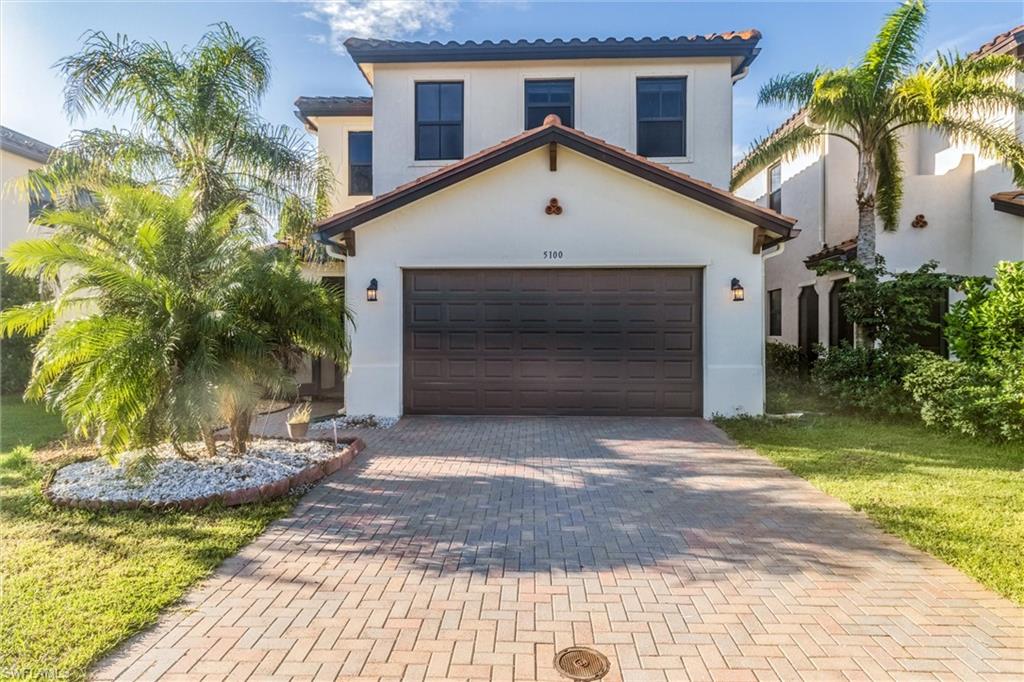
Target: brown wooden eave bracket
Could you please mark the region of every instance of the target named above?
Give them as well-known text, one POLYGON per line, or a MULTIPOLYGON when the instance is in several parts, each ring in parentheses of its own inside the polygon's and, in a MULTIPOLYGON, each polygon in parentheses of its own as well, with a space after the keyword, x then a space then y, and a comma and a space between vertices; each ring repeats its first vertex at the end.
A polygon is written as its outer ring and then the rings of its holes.
POLYGON ((341 241, 343 251, 347 257, 354 257, 356 254, 356 236, 355 231, 350 229, 342 233, 343 235, 341 241))
POLYGON ((549 142, 549 168, 551 172, 557 171, 557 142, 549 142))
POLYGON ((766 243, 770 238, 770 233, 765 227, 755 227, 753 231, 753 254, 760 254, 766 243))

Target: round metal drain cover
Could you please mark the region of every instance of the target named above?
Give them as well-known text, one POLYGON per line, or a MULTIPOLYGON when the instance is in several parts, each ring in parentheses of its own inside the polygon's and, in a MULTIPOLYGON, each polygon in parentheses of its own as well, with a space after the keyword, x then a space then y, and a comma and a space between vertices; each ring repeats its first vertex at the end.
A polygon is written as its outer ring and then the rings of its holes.
POLYGON ((595 650, 584 647, 570 647, 559 652, 555 655, 554 666, 562 675, 570 679, 585 682, 590 682, 601 679, 608 674, 610 667, 608 659, 603 655, 595 650))

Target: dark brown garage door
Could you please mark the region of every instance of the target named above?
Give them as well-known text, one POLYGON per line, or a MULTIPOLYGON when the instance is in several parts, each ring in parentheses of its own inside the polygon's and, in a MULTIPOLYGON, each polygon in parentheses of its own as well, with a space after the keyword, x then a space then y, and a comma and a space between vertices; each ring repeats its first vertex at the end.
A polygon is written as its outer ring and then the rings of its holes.
POLYGON ((701 364, 701 271, 697 269, 498 269, 492 270, 407 270, 404 274, 404 401, 407 414, 537 414, 701 416, 702 401, 701 364))

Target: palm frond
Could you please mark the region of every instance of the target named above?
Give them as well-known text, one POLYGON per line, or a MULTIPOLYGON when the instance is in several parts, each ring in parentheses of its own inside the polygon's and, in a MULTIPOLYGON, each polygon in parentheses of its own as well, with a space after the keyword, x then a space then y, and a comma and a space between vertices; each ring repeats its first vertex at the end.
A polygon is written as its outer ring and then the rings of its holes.
POLYGON ((1016 186, 1024 188, 1024 142, 1015 134, 1012 124, 1000 125, 994 124, 975 118, 960 118, 951 116, 943 118, 934 124, 934 127, 945 133, 954 144, 975 144, 984 156, 998 160, 1011 170, 1016 186))
POLYGON ((730 187, 734 190, 762 169, 782 158, 813 149, 824 133, 801 123, 789 130, 754 142, 749 153, 734 169, 730 187))
POLYGON ((867 51, 858 70, 862 72, 875 95, 886 90, 904 74, 915 66, 919 42, 926 22, 927 8, 924 0, 905 0, 901 5, 888 15, 879 32, 867 51))
POLYGON ((875 200, 876 212, 882 221, 883 228, 890 231, 897 229, 900 209, 902 204, 904 176, 900 155, 900 147, 898 135, 891 134, 884 137, 877 146, 876 159, 877 180, 875 192, 875 200))
POLYGON ((815 82, 822 73, 822 69, 815 69, 809 72, 785 74, 771 78, 759 91, 758 100, 758 106, 774 105, 784 107, 803 107, 808 104, 814 92, 815 82))

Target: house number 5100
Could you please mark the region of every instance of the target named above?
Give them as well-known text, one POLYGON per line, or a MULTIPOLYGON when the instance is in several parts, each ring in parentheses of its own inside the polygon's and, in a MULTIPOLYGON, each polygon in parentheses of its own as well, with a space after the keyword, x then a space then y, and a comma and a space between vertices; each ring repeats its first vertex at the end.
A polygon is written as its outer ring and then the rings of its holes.
POLYGON ((547 251, 543 251, 543 259, 548 260, 559 259, 563 259, 564 255, 563 251, 559 250, 555 251, 549 251, 545 250, 547 251))

